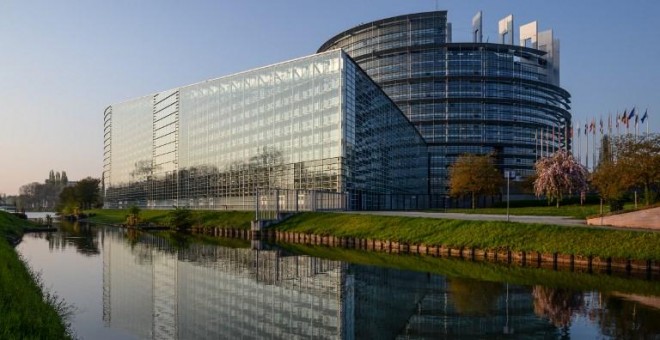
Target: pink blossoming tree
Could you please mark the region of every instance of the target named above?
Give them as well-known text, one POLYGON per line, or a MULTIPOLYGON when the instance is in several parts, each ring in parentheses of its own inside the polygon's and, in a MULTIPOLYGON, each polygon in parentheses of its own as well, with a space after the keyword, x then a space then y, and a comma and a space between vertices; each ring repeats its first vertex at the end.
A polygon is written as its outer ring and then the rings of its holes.
POLYGON ((577 193, 581 195, 586 192, 588 173, 587 169, 576 161, 570 154, 563 150, 559 150, 549 157, 543 158, 537 161, 535 166, 537 178, 534 184, 534 190, 537 197, 544 195, 547 197, 549 202, 556 201, 557 208, 565 194, 570 194, 577 193))

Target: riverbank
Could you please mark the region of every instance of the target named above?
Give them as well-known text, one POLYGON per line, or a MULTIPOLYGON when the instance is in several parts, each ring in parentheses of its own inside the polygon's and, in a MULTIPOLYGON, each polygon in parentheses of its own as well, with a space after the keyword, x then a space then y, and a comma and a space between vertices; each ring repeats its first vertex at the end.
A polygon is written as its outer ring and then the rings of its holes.
POLYGON ((19 219, 4 212, 0 212, 0 339, 69 339, 64 321, 59 313, 65 312, 65 305, 54 296, 45 292, 37 274, 31 272, 25 263, 21 260, 11 244, 19 241, 25 228, 36 227, 28 221, 19 219))
MULTIPOLYGON (((254 218, 254 212, 244 211, 223 211, 201 210, 193 210, 191 218, 194 227, 203 228, 209 227, 246 230, 250 229, 251 222, 254 218)), ((95 209, 84 212, 90 216, 84 220, 88 222, 103 224, 125 224, 128 214, 128 210, 114 209, 95 209)), ((170 226, 169 220, 170 214, 173 210, 149 210, 145 209, 140 211, 139 217, 141 223, 162 226, 170 226)))
MULTIPOLYGON (((273 229, 277 231, 313 235, 393 242, 409 245, 420 245, 459 249, 470 249, 518 252, 549 254, 607 259, 629 259, 645 261, 660 261, 660 233, 622 230, 609 230, 585 226, 575 227, 567 227, 547 224, 492 221, 457 220, 434 218, 314 212, 297 214, 276 225, 273 229)), ((236 229, 246 231, 253 216, 252 212, 222 211, 194 211, 195 222, 192 229, 199 232, 236 229)), ((127 210, 94 210, 89 222, 104 223, 123 223, 127 214, 127 210)), ((166 222, 168 210, 145 210, 140 214, 143 221, 157 224, 166 222)), ((234 236, 221 232, 218 236, 234 236)), ((235 236, 244 237, 246 233, 242 232, 235 236)))
POLYGON ((450 220, 415 217, 403 217, 356 214, 321 213, 300 213, 275 226, 278 231, 326 236, 395 242, 409 245, 440 246, 457 249, 504 250, 515 252, 532 252, 590 257, 660 261, 660 233, 640 231, 608 230, 588 227, 567 227, 552 225, 495 221, 450 220))

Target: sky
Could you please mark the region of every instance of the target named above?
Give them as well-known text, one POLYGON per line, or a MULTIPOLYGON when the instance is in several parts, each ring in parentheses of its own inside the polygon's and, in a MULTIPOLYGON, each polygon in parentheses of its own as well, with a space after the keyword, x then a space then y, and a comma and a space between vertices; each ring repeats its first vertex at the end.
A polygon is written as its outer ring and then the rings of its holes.
POLYGON ((540 31, 551 29, 561 42, 561 86, 571 93, 573 121, 577 123, 635 108, 638 113, 648 108, 650 131, 660 132, 660 30, 655 20, 660 8, 660 1, 599 1, 591 0, 527 1, 357 0, 201 1, 145 0, 90 1, 86 0, 54 1, 0 0, 0 194, 17 195, 20 185, 44 181, 50 170, 66 171, 70 180, 102 176, 103 111, 109 105, 137 97, 315 53, 319 46, 334 35, 359 24, 397 15, 445 9, 453 26, 453 42, 471 41, 471 19, 478 10, 483 11, 484 41, 497 42, 497 21, 513 13, 515 28, 537 19, 540 31))

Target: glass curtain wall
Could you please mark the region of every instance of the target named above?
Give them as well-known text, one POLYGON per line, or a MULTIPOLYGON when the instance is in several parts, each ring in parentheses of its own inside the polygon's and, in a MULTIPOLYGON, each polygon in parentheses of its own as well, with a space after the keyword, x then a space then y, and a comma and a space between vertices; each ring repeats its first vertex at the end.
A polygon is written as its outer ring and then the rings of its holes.
POLYGON ((111 155, 104 176, 105 206, 121 208, 134 204, 151 208, 170 208, 174 205, 203 209, 255 209, 255 197, 276 190, 295 192, 292 198, 275 197, 285 205, 295 205, 299 210, 322 209, 328 204, 333 208, 362 208, 373 206, 374 194, 426 194, 428 172, 426 146, 420 135, 392 101, 339 49, 163 92, 110 107, 105 124, 110 130, 106 151, 111 155))

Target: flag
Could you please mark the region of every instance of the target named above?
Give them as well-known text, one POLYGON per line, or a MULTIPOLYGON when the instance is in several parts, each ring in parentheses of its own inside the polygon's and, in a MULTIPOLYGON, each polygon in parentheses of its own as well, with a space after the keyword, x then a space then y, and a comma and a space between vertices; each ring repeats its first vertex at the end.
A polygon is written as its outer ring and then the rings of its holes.
POLYGON ((635 115, 635 106, 631 111, 627 119, 628 122, 632 117, 636 116, 635 115))
POLYGON ((644 123, 644 121, 648 118, 648 114, 647 113, 648 109, 646 109, 644 114, 641 118, 641 122, 644 123))
POLYGON ((620 115, 617 111, 616 120, 616 126, 618 129, 620 120, 620 115))
POLYGON ((612 134, 612 116, 610 112, 608 115, 608 133, 611 134, 612 134))
POLYGON ((627 110, 624 110, 624 113, 622 114, 621 121, 622 124, 626 124, 627 122, 627 110))
POLYGON ((588 133, 588 124, 589 123, 585 122, 584 134, 587 135, 588 133))
POLYGON ((600 133, 602 136, 603 132, 603 121, 601 116, 600 121, 600 133))

